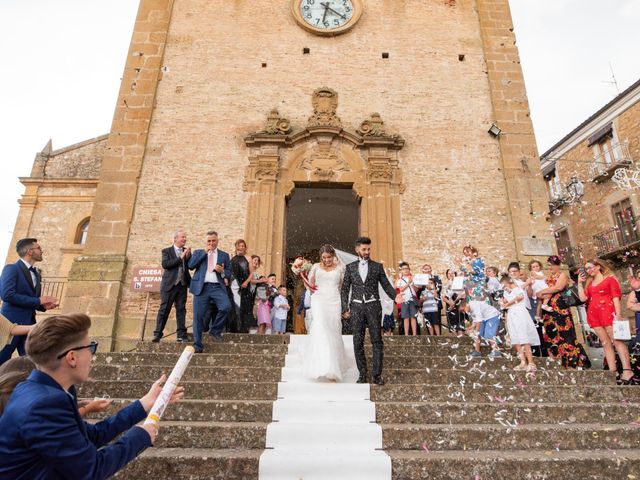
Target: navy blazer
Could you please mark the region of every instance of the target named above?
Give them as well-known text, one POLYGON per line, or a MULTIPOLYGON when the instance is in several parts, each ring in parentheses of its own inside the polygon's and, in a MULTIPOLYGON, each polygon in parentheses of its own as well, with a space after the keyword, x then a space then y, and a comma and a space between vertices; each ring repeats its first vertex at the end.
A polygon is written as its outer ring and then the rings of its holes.
POLYGON ((27 379, 16 387, 0 419, 0 477, 4 480, 39 480, 70 479, 78 480, 105 479, 115 474, 151 444, 150 435, 141 428, 130 428, 147 416, 139 400, 120 410, 116 415, 92 425, 83 421, 78 412, 74 387, 67 392, 50 376, 35 369, 27 379), (126 430, 117 442, 105 447, 107 443, 126 430))
POLYGON ((1 311, 8 319, 17 324, 28 325, 35 323, 35 310, 45 311, 44 307, 40 305, 41 287, 41 278, 39 272, 36 273, 37 280, 36 285, 33 284, 31 273, 22 260, 18 260, 16 263, 5 266, 0 277, 0 296, 4 302, 1 311))
MULTIPOLYGON (((208 261, 208 255, 206 251, 202 249, 200 249, 193 252, 188 264, 189 269, 195 269, 190 285, 190 290, 193 295, 200 295, 204 287, 205 276, 207 271, 208 261)), ((224 270, 223 274, 216 273, 218 280, 223 287, 224 285, 224 279, 231 279, 230 260, 229 254, 219 249, 217 262, 223 265, 224 270)))

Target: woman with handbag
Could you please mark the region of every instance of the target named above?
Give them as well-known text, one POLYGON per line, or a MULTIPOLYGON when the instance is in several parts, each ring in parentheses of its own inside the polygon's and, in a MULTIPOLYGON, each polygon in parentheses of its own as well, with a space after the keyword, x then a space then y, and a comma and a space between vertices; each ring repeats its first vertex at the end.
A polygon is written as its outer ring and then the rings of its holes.
POLYGON ((548 287, 537 292, 536 296, 540 299, 547 294, 552 295, 548 303, 552 308, 551 312, 543 311, 543 343, 547 350, 550 358, 555 359, 560 358, 563 366, 567 368, 590 368, 591 364, 583 345, 577 342, 576 333, 570 308, 566 300, 564 293, 569 284, 569 279, 566 273, 560 270, 561 260, 556 254, 547 258, 547 263, 550 274, 547 281, 548 287))
POLYGON ((633 373, 630 364, 630 358, 628 348, 625 342, 614 338, 613 327, 614 321, 622 321, 621 310, 621 291, 619 283, 603 261, 596 259, 585 262, 584 271, 579 272, 578 293, 581 300, 588 303, 587 314, 587 321, 589 325, 597 334, 603 347, 606 360, 610 370, 616 370, 616 350, 621 361, 623 370, 620 376, 620 382, 627 385, 632 381, 633 373))

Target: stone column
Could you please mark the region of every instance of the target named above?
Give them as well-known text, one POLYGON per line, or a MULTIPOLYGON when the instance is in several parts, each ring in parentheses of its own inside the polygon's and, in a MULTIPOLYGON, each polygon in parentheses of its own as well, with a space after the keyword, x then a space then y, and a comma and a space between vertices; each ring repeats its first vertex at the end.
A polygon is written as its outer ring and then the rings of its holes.
POLYGON ((91 218, 91 229, 85 249, 85 255, 76 258, 69 273, 64 312, 86 312, 93 318, 92 336, 99 339, 102 347, 112 348, 127 260, 126 254, 131 223, 158 83, 161 78, 161 67, 174 0, 141 0, 138 12, 109 137, 107 153, 104 158, 91 218))
POLYGON ((263 259, 265 272, 280 271, 282 259, 282 238, 284 227, 284 196, 277 191, 277 181, 280 160, 278 146, 267 144, 255 148, 253 154, 249 160, 249 165, 245 174, 246 181, 243 188, 250 193, 247 207, 246 240, 252 251, 257 253, 263 259))
POLYGON ((385 267, 395 268, 402 255, 402 244, 400 220, 400 207, 399 196, 401 184, 401 177, 400 172, 393 160, 394 155, 386 148, 378 147, 371 147, 366 150, 367 166, 367 180, 361 208, 361 219, 363 235, 368 236, 372 239, 372 257, 384 263, 385 267))
POLYGON ((539 161, 522 71, 514 34, 508 0, 476 0, 495 122, 502 131, 498 138, 507 193, 516 246, 516 253, 520 261, 528 261, 531 257, 526 254, 525 244, 528 239, 536 238, 546 243, 555 251, 555 246, 544 215, 548 210, 548 200, 543 178, 539 172, 539 161))

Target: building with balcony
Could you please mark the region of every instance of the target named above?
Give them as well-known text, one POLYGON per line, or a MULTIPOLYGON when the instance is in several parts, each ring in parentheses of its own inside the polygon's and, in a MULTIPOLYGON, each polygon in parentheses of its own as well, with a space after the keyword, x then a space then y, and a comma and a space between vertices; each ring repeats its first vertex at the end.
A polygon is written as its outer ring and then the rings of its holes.
POLYGON ((620 280, 624 280, 628 267, 636 267, 640 262, 640 233, 638 229, 640 206, 638 195, 640 187, 640 79, 583 122, 541 156, 541 172, 546 181, 549 197, 549 209, 547 216, 551 224, 559 253, 569 266, 581 264, 587 260, 596 257, 607 260, 614 268, 620 280))

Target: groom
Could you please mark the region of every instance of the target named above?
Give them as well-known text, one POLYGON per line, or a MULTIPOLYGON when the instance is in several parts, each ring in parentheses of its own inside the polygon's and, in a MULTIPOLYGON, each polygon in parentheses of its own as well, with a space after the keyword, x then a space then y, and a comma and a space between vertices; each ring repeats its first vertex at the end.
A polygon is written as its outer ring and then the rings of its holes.
POLYGON ((370 339, 373 346, 373 383, 377 385, 385 385, 381 376, 383 363, 383 342, 381 332, 381 323, 382 313, 378 285, 382 287, 392 300, 396 297, 396 292, 388 280, 381 264, 370 259, 371 241, 368 237, 361 237, 356 240, 355 250, 360 259, 347 265, 341 292, 342 313, 344 318, 351 318, 352 324, 355 356, 359 374, 358 383, 367 383, 367 365, 364 348, 364 342, 365 328, 369 328, 370 339), (349 304, 349 295, 351 291, 351 301, 349 304))

